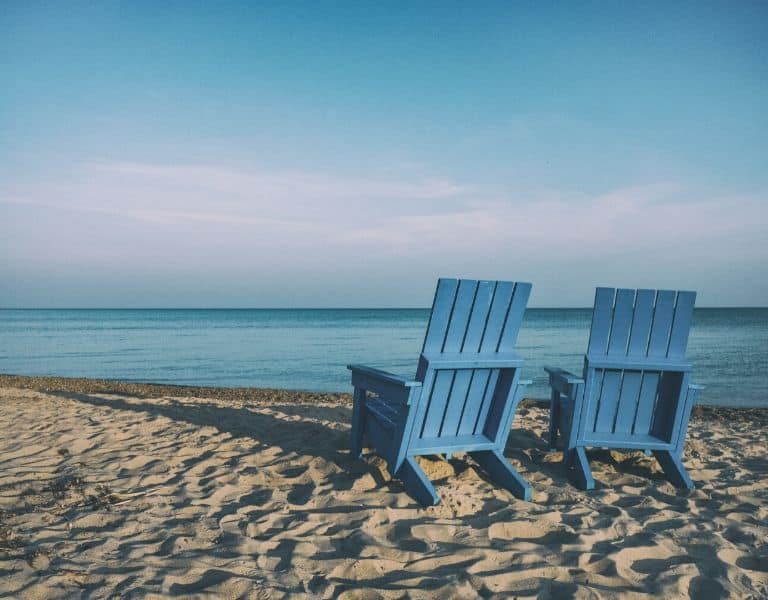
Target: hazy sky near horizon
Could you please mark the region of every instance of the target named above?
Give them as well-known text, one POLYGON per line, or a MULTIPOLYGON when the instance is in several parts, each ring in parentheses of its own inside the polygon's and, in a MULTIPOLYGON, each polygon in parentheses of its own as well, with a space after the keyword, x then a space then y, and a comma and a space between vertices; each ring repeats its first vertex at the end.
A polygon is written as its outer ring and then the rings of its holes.
POLYGON ((543 3, 302 3, 106 2, 3 2, 0 6, 0 307, 428 306, 438 275, 533 281, 532 306, 588 306, 596 285, 695 289, 699 306, 768 304, 768 2, 592 3, 557 6, 543 3))

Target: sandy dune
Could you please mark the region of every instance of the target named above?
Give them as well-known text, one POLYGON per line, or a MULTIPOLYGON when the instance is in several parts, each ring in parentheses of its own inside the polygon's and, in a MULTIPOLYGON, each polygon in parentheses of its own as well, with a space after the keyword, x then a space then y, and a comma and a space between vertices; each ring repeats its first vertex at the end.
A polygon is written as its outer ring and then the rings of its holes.
POLYGON ((487 482, 468 459, 422 461, 444 500, 441 505, 423 511, 387 476, 382 462, 371 454, 352 462, 346 449, 351 409, 346 396, 260 391, 239 399, 235 393, 174 397, 174 388, 122 386, 120 393, 106 393, 97 386, 27 386, 72 390, 43 392, 7 386, 0 389, 0 594, 22 598, 187 596, 237 598, 329 597, 362 598, 463 598, 486 597, 595 598, 625 597, 768 598, 768 441, 765 412, 722 411, 693 419, 685 460, 698 489, 682 494, 663 479, 655 462, 641 454, 591 453, 598 490, 585 494, 567 484, 557 453, 547 453, 543 438, 547 423, 546 411, 534 406, 520 409, 506 454, 534 487, 533 503, 522 502, 487 482))

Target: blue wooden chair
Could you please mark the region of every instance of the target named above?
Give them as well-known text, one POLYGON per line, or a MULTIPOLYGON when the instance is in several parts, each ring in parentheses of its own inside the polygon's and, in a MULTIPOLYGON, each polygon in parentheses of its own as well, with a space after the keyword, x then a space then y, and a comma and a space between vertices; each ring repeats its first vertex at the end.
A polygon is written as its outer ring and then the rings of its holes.
POLYGON ((597 288, 587 352, 581 378, 560 369, 545 366, 552 391, 550 414, 550 446, 555 449, 558 433, 564 438, 564 459, 570 475, 581 489, 594 489, 594 482, 585 452, 586 447, 627 449, 653 452, 669 480, 679 487, 693 489, 693 484, 681 461, 690 413, 701 386, 690 383, 691 364, 686 360, 685 353, 694 308, 695 292, 597 288))
POLYGON ((432 485, 415 460, 415 456, 467 452, 499 484, 521 498, 530 499, 531 489, 503 455, 515 409, 529 383, 519 380, 523 361, 513 350, 531 289, 530 283, 439 279, 427 330, 415 378, 411 380, 361 365, 349 365, 354 391, 351 449, 353 457, 359 457, 365 440, 386 459, 391 477, 401 479, 409 493, 425 506, 437 504, 440 500, 432 485))

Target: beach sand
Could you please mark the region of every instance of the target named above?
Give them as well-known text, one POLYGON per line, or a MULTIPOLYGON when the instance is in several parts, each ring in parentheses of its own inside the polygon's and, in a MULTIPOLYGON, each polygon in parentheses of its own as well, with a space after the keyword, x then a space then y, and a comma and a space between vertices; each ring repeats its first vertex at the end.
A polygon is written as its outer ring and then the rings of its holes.
POLYGON ((440 506, 422 510, 386 472, 384 462, 366 450, 363 460, 351 460, 347 448, 351 409, 349 396, 265 390, 217 390, 47 378, 27 378, 0 376, 0 596, 26 598, 198 596, 232 598, 334 597, 357 598, 472 598, 476 597, 603 598, 619 597, 768 598, 768 413, 758 410, 698 409, 691 423, 684 461, 698 489, 683 493, 664 480, 656 461, 639 453, 590 452, 598 489, 583 493, 566 482, 559 454, 546 451, 547 410, 527 401, 519 410, 505 454, 533 486, 533 502, 523 502, 488 482, 470 459, 460 455, 451 460, 420 460, 443 500, 440 506))

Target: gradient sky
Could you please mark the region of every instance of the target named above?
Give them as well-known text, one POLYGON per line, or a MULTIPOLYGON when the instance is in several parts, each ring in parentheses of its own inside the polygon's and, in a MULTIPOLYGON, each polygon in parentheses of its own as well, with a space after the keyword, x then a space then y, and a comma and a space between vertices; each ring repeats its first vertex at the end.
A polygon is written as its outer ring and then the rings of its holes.
POLYGON ((0 2, 0 307, 176 306, 428 306, 438 275, 533 281, 532 306, 590 306, 595 285, 695 289, 699 305, 768 305, 768 2, 625 3, 364 3, 64 2, 0 2))

